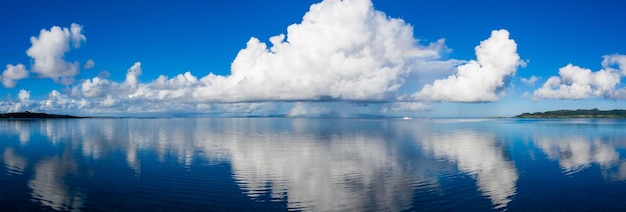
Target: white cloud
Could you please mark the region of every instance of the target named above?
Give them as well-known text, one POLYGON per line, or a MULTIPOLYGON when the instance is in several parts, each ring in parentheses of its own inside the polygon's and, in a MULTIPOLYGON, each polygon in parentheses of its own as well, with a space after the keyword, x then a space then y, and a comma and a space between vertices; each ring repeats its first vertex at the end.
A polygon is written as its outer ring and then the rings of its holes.
POLYGON ((126 76, 126 78, 124 82, 124 86, 127 88, 132 90, 137 89, 137 87, 139 83, 137 78, 142 74, 141 64, 140 62, 136 62, 132 67, 128 69, 126 76))
POLYGON ((88 59, 83 66, 83 69, 87 70, 92 69, 95 65, 95 61, 91 59, 88 59))
POLYGON ((442 40, 426 46, 419 45, 417 40, 413 37, 413 28, 402 20, 389 18, 382 12, 374 10, 371 2, 367 0, 328 0, 311 6, 310 11, 306 13, 301 23, 289 26, 286 35, 282 34, 270 38, 270 47, 256 38, 251 38, 247 43, 247 47, 240 51, 232 64, 231 75, 221 76, 210 74, 200 79, 200 85, 193 90, 193 97, 201 101, 226 102, 273 100, 281 101, 338 99, 359 101, 384 100, 394 97, 395 93, 404 83, 404 77, 415 67, 411 67, 417 58, 422 61, 439 58, 440 51, 447 50, 442 40))
POLYGON ((74 48, 80 47, 80 42, 87 39, 81 32, 83 26, 73 23, 70 28, 62 28, 58 26, 53 26, 50 30, 42 29, 38 37, 31 37, 32 46, 26 51, 27 55, 34 59, 34 63, 31 68, 32 72, 39 74, 41 77, 53 79, 55 82, 66 85, 73 83, 73 77, 79 73, 79 66, 78 62, 68 62, 64 60, 64 54, 70 50, 70 42, 74 48))
POLYGON ((5 88, 12 88, 16 86, 18 80, 26 78, 30 75, 29 74, 24 65, 20 64, 15 65, 8 64, 0 77, 1 82, 5 88))
POLYGON ((82 90, 82 94, 86 97, 92 98, 93 97, 99 97, 105 94, 105 90, 104 92, 103 89, 107 89, 113 87, 115 82, 112 82, 105 79, 102 79, 98 77, 94 77, 93 79, 88 79, 84 81, 81 85, 82 90))
POLYGON ((552 76, 544 83, 542 87, 534 91, 534 99, 574 99, 595 98, 599 97, 604 98, 626 98, 626 92, 623 88, 619 89, 615 87, 620 84, 621 78, 626 72, 626 56, 615 54, 613 55, 605 55, 602 63, 603 69, 595 72, 589 69, 570 64, 559 69, 559 76, 552 76), (611 66, 617 65, 617 69, 611 66))
POLYGON ((508 78, 514 75, 518 67, 524 65, 517 53, 517 45, 514 40, 510 39, 508 30, 493 30, 489 39, 483 41, 475 48, 477 60, 472 60, 465 64, 457 67, 458 72, 445 79, 437 80, 430 84, 425 85, 422 90, 412 95, 417 99, 436 101, 467 102, 480 102, 497 101, 504 92, 508 78))
POLYGON ((534 86, 537 81, 540 79, 533 75, 529 78, 520 78, 520 81, 525 84, 529 86, 534 86))

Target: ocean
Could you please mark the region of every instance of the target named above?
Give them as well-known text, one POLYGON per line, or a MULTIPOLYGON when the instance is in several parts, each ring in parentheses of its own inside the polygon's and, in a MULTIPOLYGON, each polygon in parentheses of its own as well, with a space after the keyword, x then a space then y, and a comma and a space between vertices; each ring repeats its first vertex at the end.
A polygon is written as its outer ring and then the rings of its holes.
POLYGON ((0 208, 4 211, 491 211, 617 211, 626 210, 626 119, 461 119, 331 118, 89 118, 85 119, 54 119, 0 120, 0 208))

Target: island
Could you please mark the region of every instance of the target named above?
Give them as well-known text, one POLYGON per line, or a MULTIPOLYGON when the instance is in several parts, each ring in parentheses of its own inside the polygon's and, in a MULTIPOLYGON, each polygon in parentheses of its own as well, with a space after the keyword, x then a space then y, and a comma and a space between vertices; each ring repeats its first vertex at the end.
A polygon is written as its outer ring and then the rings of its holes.
POLYGON ((626 110, 609 110, 605 111, 596 109, 580 109, 576 110, 560 110, 543 112, 529 113, 524 113, 513 117, 515 118, 626 118, 626 110))
POLYGON ((24 112, 18 112, 4 113, 0 113, 0 119, 53 119, 72 118, 88 118, 86 117, 67 115, 59 115, 55 114, 39 113, 26 111, 24 112))

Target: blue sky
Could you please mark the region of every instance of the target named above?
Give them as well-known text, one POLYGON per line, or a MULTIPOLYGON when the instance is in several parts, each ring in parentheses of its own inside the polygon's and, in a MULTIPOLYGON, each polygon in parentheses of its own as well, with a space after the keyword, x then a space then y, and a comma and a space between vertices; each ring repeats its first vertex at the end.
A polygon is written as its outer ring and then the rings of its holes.
POLYGON ((179 114, 184 113, 222 115, 330 115, 347 116, 358 114, 393 116, 508 116, 520 113, 558 109, 596 108, 605 109, 622 108, 626 94, 622 80, 626 73, 626 32, 622 26, 626 19, 621 9, 626 5, 619 1, 546 1, 542 2, 508 1, 437 1, 381 0, 319 1, 260 1, 92 1, 88 3, 80 1, 1 1, 0 7, 5 8, 0 25, 4 31, 0 45, 0 64, 13 66, 12 72, 3 66, 0 110, 10 111, 21 110, 82 114, 179 114), (52 32, 55 25, 64 43, 56 47, 42 37, 42 30, 52 32), (477 59, 477 47, 482 43, 486 60, 477 59), (270 38, 281 34, 285 37, 276 38, 279 48, 274 48, 270 38), (39 38, 41 46, 36 48, 30 37, 39 38), (85 66, 88 60, 94 61, 93 67, 85 66), (496 64, 492 61, 510 61, 506 64, 496 64), (309 11, 315 3, 317 12, 309 11), (57 63, 47 63, 53 57, 57 63), (468 69, 464 75, 459 69, 468 69), (259 40, 252 43, 251 36, 259 40))

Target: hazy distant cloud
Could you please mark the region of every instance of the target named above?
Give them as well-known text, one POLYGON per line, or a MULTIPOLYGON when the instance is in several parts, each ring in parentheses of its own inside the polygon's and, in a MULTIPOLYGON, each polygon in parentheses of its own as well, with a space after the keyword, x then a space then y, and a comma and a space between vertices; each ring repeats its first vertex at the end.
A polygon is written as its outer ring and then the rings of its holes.
POLYGON ((99 72, 97 76, 102 79, 108 78, 112 75, 111 74, 108 70, 104 70, 100 72, 99 72))
POLYGON ((538 77, 534 76, 534 75, 529 78, 520 78, 520 81, 525 84, 529 86, 534 86, 535 84, 539 79, 538 77))
POLYGON ((80 42, 86 40, 86 38, 82 33, 82 26, 77 24, 73 23, 70 28, 62 28, 58 26, 53 26, 50 30, 42 29, 38 37, 31 37, 32 46, 26 51, 27 55, 34 59, 34 63, 31 68, 32 72, 39 74, 41 77, 53 79, 55 82, 66 85, 73 83, 73 77, 79 73, 79 66, 78 62, 68 62, 64 60, 64 54, 70 50, 70 42, 74 48, 80 47, 80 42))
MULTIPOLYGON (((126 78, 124 82, 120 83, 97 77, 83 81, 81 85, 81 90, 84 97, 93 98, 98 97, 102 97, 113 98, 111 95, 115 96, 115 98, 120 98, 135 93, 139 84, 137 77, 142 74, 141 63, 137 62, 127 70, 126 78)), ((107 102, 112 102, 112 99, 107 102)))
POLYGON ((293 117, 317 115, 325 115, 329 114, 332 110, 328 107, 320 106, 312 106, 308 103, 301 102, 297 102, 290 110, 286 116, 293 117))
POLYGON ((18 94, 18 97, 19 101, 13 103, 11 108, 8 109, 8 112, 18 112, 25 108, 28 109, 28 106, 29 108, 31 102, 30 99, 30 91, 29 91, 22 89, 21 89, 18 94))
POLYGON ((94 60, 90 59, 88 59, 83 66, 83 69, 87 70, 92 69, 95 65, 95 64, 94 60))
POLYGON ((426 104, 421 102, 393 102, 395 103, 390 103, 386 106, 383 106, 380 111, 382 113, 387 113, 390 111, 410 112, 413 111, 427 111, 432 109, 432 106, 426 104))
POLYGON ((583 68, 570 64, 559 69, 559 76, 552 76, 544 83, 542 87, 534 91, 534 99, 579 99, 600 97, 603 98, 622 98, 626 97, 624 89, 617 89, 616 86, 620 83, 622 75, 626 74, 626 60, 624 55, 619 55, 615 54, 605 56, 602 63, 603 69, 594 72, 589 69, 583 68), (617 69, 611 66, 617 65, 617 69))
POLYGON ((417 99, 436 101, 465 102, 480 102, 497 101, 503 93, 508 79, 515 74, 518 67, 524 65, 517 53, 517 45, 514 40, 510 39, 508 30, 496 30, 491 32, 491 37, 483 41, 475 48, 477 60, 472 60, 465 64, 457 67, 458 72, 445 79, 436 80, 431 84, 424 85, 423 89, 413 95, 417 99))
POLYGON ((22 89, 19 92, 18 97, 20 101, 24 103, 29 101, 30 99, 30 91, 29 91, 22 89))
POLYGON ((620 71, 622 75, 626 75, 626 55, 614 54, 610 55, 607 55, 603 56, 602 66, 607 68, 611 68, 615 69, 616 68, 620 71))
POLYGON ((30 75, 29 74, 24 65, 20 64, 14 65, 8 64, 0 77, 1 82, 5 88, 12 88, 16 86, 18 80, 26 78, 30 75))
POLYGON ((40 101, 33 105, 33 108, 35 108, 39 111, 71 111, 76 112, 80 111, 90 104, 84 99, 76 99, 71 97, 56 90, 52 90, 49 94, 47 99, 40 101))

